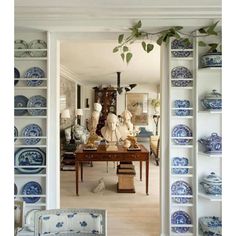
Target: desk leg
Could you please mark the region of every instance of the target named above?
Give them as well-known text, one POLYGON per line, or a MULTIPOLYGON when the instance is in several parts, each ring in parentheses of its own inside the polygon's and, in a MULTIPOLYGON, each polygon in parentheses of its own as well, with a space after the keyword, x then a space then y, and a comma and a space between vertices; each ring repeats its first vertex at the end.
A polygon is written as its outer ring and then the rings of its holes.
POLYGON ((80 163, 81 169, 81 182, 83 182, 83 162, 80 163))
POLYGON ((142 161, 140 161, 140 181, 142 181, 142 161))
POLYGON ((149 159, 147 159, 146 162, 146 195, 149 195, 148 191, 149 183, 149 159))
POLYGON ((79 173, 79 162, 77 161, 75 162, 76 172, 76 194, 78 197, 79 193, 79 177, 78 179, 79 173))

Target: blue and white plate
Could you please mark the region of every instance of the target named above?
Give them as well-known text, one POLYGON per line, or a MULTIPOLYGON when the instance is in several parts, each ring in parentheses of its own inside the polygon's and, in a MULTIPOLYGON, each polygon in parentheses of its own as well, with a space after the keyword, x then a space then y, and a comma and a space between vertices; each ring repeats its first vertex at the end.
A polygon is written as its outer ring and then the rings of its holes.
POLYGON ((173 139, 176 144, 182 145, 189 144, 191 141, 191 139, 183 139, 183 137, 192 137, 192 133, 191 129, 187 126, 182 124, 178 124, 180 125, 175 126, 173 130, 172 131, 172 137, 181 137, 181 139, 175 138, 177 139, 173 139))
MULTIPOLYGON (((27 43, 26 41, 17 39, 17 40, 14 41, 14 49, 27 49, 28 47, 27 43)), ((23 51, 15 51, 15 57, 26 57, 28 55, 27 51, 21 50, 23 51)))
POLYGON ((190 106, 190 102, 191 101, 187 100, 183 99, 185 100, 175 100, 174 103, 174 107, 177 108, 189 108, 190 106))
MULTIPOLYGON (((29 69, 26 72, 24 77, 27 78, 43 78, 45 77, 45 73, 44 72, 41 68, 37 67, 33 67, 29 69)), ((40 80, 27 80, 27 86, 39 86, 43 81, 39 79, 40 80)))
POLYGON ((171 74, 172 78, 191 78, 193 77, 191 71, 187 68, 182 66, 178 66, 176 67, 171 70, 171 74))
POLYGON ((16 126, 14 126, 14 137, 15 137, 14 141, 18 140, 17 139, 16 137, 18 136, 18 128, 17 130, 16 126))
MULTIPOLYGON (((29 49, 46 49, 47 47, 47 45, 45 41, 37 39, 38 40, 32 40, 29 44, 29 46, 28 44, 29 49)), ((29 51, 30 56, 33 57, 46 57, 47 53, 46 51, 29 51)))
POLYGON ((191 80, 183 79, 181 80, 172 80, 171 82, 173 87, 190 87, 192 85, 192 81, 191 80))
MULTIPOLYGON (((174 157, 172 160, 172 166, 188 166, 189 162, 188 158, 182 157, 174 157)), ((172 168, 172 173, 175 174, 188 174, 189 170, 188 168, 172 168)))
MULTIPOLYGON (((28 101, 27 106, 28 107, 32 108, 33 107, 42 107, 46 108, 47 103, 46 98, 40 95, 37 95, 30 97, 28 101)), ((46 115, 46 110, 44 109, 28 109, 29 114, 31 114, 33 116, 41 116, 46 115)))
POLYGON ((26 148, 22 149, 18 149, 15 153, 15 165, 18 166, 25 166, 29 167, 30 166, 34 166, 34 167, 30 168, 19 167, 15 168, 17 170, 22 173, 32 173, 30 174, 38 173, 42 170, 44 169, 42 168, 38 168, 36 167, 35 166, 40 166, 45 165, 46 161, 46 157, 45 152, 38 148, 26 148))
MULTIPOLYGON (((192 189, 187 182, 183 181, 177 181, 173 183, 171 187, 171 194, 174 195, 192 195, 192 189)), ((187 203, 191 202, 191 198, 187 197, 172 197, 173 200, 178 203, 187 203)))
MULTIPOLYGON (((185 224, 190 224, 192 223, 191 216, 190 218, 189 214, 184 211, 179 210, 179 211, 174 212, 171 216, 171 223, 174 224, 180 225, 185 224)), ((188 227, 172 227, 172 231, 178 233, 184 233, 188 232, 190 228, 188 227)))
MULTIPOLYGON (((15 67, 14 68, 14 78, 20 78, 20 74, 19 70, 15 67)), ((19 81, 20 80, 14 80, 14 85, 16 85, 19 81)))
MULTIPOLYGON (((39 125, 35 124, 30 124, 26 126, 22 131, 22 136, 33 137, 43 136, 42 135, 42 130, 39 125)), ((28 145, 33 145, 38 143, 41 139, 39 138, 25 138, 24 141, 25 144, 28 145)))
POLYGON ((192 52, 190 51, 173 51, 171 52, 173 56, 174 57, 176 57, 180 58, 184 57, 188 57, 192 56, 192 52))
POLYGON ((190 116, 190 110, 182 109, 177 109, 179 110, 175 110, 175 115, 178 116, 190 116))
MULTIPOLYGON (((24 108, 24 107, 26 108, 27 107, 28 99, 28 98, 22 95, 16 95, 14 98, 14 107, 17 108, 24 108)), ((27 109, 15 109, 14 112, 15 116, 22 116, 26 114, 27 113, 27 109)))
MULTIPOLYGON (((22 195, 38 195, 42 194, 42 190, 41 186, 38 182, 32 181, 31 181, 27 183, 23 186, 22 191, 22 195)), ((23 200, 27 203, 33 203, 37 202, 40 198, 41 197, 23 197, 23 200)))
POLYGON ((171 49, 193 49, 193 45, 191 44, 186 46, 183 41, 183 40, 176 39, 172 41, 171 45, 171 49))

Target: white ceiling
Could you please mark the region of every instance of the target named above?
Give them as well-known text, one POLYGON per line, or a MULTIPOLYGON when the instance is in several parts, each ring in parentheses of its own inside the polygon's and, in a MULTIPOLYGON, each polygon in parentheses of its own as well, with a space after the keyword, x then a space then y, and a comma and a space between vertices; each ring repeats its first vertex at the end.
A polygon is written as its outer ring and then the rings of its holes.
POLYGON ((61 44, 61 64, 77 74, 80 81, 88 83, 99 84, 116 84, 116 72, 121 70, 121 84, 136 83, 154 83, 159 84, 160 76, 160 50, 159 46, 156 46, 153 51, 148 54, 142 49, 140 43, 134 43, 131 47, 133 57, 129 65, 123 62, 118 52, 113 54, 112 50, 118 44, 114 41, 87 42, 63 41, 61 44))

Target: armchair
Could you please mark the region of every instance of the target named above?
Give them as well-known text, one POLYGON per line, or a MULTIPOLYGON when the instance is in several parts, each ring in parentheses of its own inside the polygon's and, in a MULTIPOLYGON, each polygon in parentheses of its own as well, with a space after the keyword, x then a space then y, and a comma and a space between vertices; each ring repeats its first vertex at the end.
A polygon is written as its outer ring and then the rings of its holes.
POLYGON ((47 235, 72 236, 76 235, 87 236, 97 235, 102 236, 107 236, 107 219, 106 210, 102 209, 56 209, 54 210, 47 210, 39 211, 35 213, 35 230, 34 235, 40 236, 47 235))

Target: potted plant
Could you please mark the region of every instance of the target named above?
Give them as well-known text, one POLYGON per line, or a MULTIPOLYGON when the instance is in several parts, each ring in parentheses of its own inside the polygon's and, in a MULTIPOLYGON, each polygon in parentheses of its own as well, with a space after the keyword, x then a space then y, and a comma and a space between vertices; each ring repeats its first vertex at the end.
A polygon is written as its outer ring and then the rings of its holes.
POLYGON ((155 111, 155 113, 158 113, 158 108, 160 107, 160 103, 159 99, 152 99, 151 102, 151 104, 155 111))

